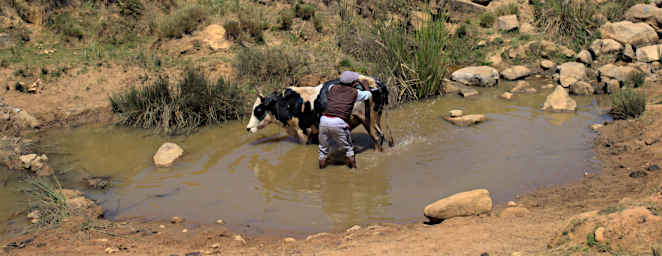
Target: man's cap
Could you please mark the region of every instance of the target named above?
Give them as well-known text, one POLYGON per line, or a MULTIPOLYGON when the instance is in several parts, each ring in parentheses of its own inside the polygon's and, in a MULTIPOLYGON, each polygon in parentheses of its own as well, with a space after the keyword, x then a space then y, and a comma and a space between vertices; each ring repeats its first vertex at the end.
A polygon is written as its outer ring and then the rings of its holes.
POLYGON ((340 83, 347 84, 351 84, 355 81, 359 79, 359 74, 355 72, 349 71, 344 71, 340 76, 340 80, 339 78, 340 83))

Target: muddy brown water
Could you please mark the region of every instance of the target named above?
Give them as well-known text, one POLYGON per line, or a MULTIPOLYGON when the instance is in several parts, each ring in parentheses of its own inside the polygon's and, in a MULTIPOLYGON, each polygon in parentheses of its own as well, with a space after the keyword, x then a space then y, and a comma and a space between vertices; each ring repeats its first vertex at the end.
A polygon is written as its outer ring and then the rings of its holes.
POLYGON ((531 95, 516 95, 511 102, 497 98, 509 85, 505 84, 499 89, 479 89, 481 96, 467 99, 455 96, 447 96, 403 106, 389 112, 389 122, 397 143, 383 153, 373 152, 369 138, 361 128, 351 134, 359 150, 357 170, 350 170, 343 166, 333 166, 324 170, 317 169, 317 146, 298 144, 278 127, 273 126, 254 135, 246 134, 245 123, 235 122, 218 127, 206 128, 193 136, 173 138, 160 137, 141 130, 95 126, 54 131, 46 139, 67 154, 52 160, 88 175, 112 176, 112 188, 104 191, 87 191, 88 195, 97 200, 106 210, 106 217, 120 219, 137 217, 152 220, 167 220, 173 216, 181 216, 187 219, 187 225, 213 223, 221 217, 232 230, 252 234, 277 234, 300 235, 316 232, 343 229, 355 224, 424 221, 422 210, 427 204, 451 194, 477 188, 487 188, 496 202, 504 202, 541 186, 571 182, 582 177, 585 172, 598 172, 599 166, 592 149, 593 134, 588 125, 606 120, 605 107, 609 102, 607 97, 575 97, 579 107, 577 113, 548 113, 538 110, 551 90, 531 95), (158 146, 165 141, 174 141, 184 148, 186 155, 171 168, 154 168, 151 159, 158 146), (462 109, 466 113, 484 113, 490 120, 477 126, 465 128, 455 127, 440 118, 451 109, 462 109))

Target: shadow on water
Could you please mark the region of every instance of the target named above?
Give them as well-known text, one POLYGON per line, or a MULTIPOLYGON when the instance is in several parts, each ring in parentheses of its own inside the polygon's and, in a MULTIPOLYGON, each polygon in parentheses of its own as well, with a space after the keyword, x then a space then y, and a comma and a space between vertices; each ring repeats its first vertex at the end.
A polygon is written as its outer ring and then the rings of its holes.
POLYGON ((299 145, 278 127, 273 126, 249 137, 243 123, 236 122, 219 127, 206 128, 189 137, 167 138, 145 135, 149 132, 113 127, 87 127, 53 132, 49 140, 70 154, 52 160, 73 163, 75 170, 90 170, 89 175, 113 177, 114 184, 108 191, 90 191, 89 195, 101 202, 111 218, 145 217, 151 219, 168 219, 174 215, 185 217, 189 222, 212 223, 221 217, 234 230, 256 234, 297 234, 341 229, 355 224, 422 221, 422 210, 425 205, 445 196, 475 188, 487 188, 498 203, 541 186, 570 182, 581 178, 585 170, 598 171, 591 142, 595 135, 587 128, 590 124, 606 120, 603 109, 606 97, 575 97, 580 107, 577 113, 548 113, 538 110, 550 90, 544 90, 542 94, 518 95, 510 102, 497 97, 509 86, 506 82, 500 89, 480 89, 481 96, 465 99, 454 96, 446 96, 400 107, 390 112, 390 122, 397 145, 383 153, 374 153, 372 143, 362 127, 353 131, 359 169, 353 171, 339 164, 320 171, 317 167, 317 145, 299 145), (167 139, 182 145, 186 154, 171 168, 154 168, 150 160, 154 152, 167 139), (462 128, 453 126, 440 119, 449 109, 462 109, 466 113, 485 113, 490 120, 475 127, 462 128))

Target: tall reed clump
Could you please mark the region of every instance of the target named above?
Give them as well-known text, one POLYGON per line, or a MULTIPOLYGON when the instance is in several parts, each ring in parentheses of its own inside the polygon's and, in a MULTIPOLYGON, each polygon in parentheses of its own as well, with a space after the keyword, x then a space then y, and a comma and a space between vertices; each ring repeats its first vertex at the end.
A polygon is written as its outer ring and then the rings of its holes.
POLYGON ((628 87, 624 87, 612 95, 612 107, 609 113, 615 119, 623 119, 634 118, 638 117, 645 111, 646 103, 646 97, 644 93, 637 92, 633 89, 628 87))
POLYGON ((534 4, 534 15, 537 27, 547 35, 571 46, 575 49, 580 49, 599 37, 598 29, 601 23, 596 14, 598 10, 596 6, 591 1, 575 0, 546 0, 544 1, 536 1, 534 4))
POLYGON ((71 211, 66 202, 66 198, 61 191, 61 185, 56 178, 52 183, 42 178, 26 179, 27 185, 23 190, 28 196, 28 209, 31 211, 38 211, 38 226, 47 226, 61 223, 64 219, 70 215, 71 211))
POLYGON ((152 84, 142 88, 134 87, 125 92, 110 97, 113 112, 118 113, 121 118, 120 124, 125 126, 149 129, 155 129, 160 132, 171 135, 189 133, 202 126, 217 124, 229 120, 235 120, 241 118, 245 112, 245 102, 244 97, 240 90, 235 84, 226 82, 222 77, 215 82, 210 81, 200 69, 194 68, 189 68, 185 71, 183 80, 176 82, 172 88, 168 77, 161 77, 152 84))

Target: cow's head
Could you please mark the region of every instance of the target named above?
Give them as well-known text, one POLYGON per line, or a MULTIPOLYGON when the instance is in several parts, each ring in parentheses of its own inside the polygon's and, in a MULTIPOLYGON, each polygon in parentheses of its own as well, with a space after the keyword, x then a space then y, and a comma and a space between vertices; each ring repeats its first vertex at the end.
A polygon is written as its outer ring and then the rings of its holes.
POLYGON ((273 114, 275 108, 276 102, 275 95, 271 95, 265 98, 258 89, 258 96, 253 106, 252 110, 252 114, 248 124, 246 128, 249 133, 255 133, 259 130, 263 128, 276 121, 276 119, 273 114))

